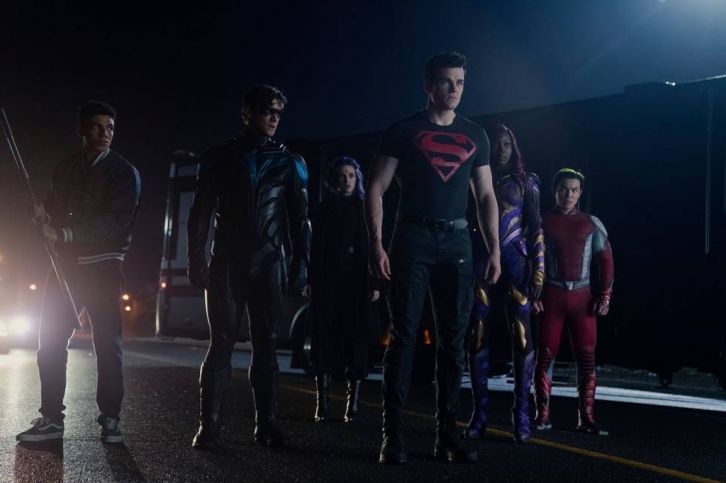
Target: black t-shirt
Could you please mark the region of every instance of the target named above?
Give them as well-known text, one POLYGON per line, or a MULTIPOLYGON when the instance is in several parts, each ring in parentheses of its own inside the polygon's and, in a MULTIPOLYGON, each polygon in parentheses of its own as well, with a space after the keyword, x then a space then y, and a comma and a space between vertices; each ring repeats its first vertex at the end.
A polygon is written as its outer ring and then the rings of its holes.
POLYGON ((400 215, 409 215, 437 219, 451 220, 465 217, 469 184, 473 169, 489 164, 489 141, 483 129, 478 125, 457 114, 451 126, 440 126, 429 121, 423 111, 390 125, 385 132, 377 153, 399 159, 396 174, 401 188, 400 215))

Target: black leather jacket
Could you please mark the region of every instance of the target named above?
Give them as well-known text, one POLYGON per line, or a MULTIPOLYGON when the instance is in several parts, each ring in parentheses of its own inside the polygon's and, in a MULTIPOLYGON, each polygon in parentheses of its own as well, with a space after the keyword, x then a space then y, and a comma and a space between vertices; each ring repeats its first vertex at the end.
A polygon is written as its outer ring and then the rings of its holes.
POLYGON ((215 231, 212 256, 219 259, 244 262, 251 275, 264 274, 276 261, 285 261, 284 242, 289 237, 292 243, 291 282, 301 288, 306 282, 310 248, 311 226, 308 218, 307 169, 304 159, 292 153, 283 145, 271 140, 258 147, 248 135, 229 140, 225 145, 210 149, 205 155, 199 169, 195 194, 187 225, 189 260, 194 263, 204 259, 204 249, 207 241, 210 216, 215 213, 215 231))

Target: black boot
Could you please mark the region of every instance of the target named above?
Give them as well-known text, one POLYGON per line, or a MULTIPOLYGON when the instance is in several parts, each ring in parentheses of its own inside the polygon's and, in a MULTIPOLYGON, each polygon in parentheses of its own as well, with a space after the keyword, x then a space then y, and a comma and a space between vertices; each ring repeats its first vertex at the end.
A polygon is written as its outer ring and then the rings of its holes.
POLYGON ((456 428, 455 422, 447 422, 449 423, 437 422, 436 440, 434 450, 434 458, 452 463, 468 463, 478 461, 478 452, 470 447, 466 439, 461 439, 456 428))
POLYGON ((269 418, 265 415, 260 415, 258 411, 256 415, 256 422, 254 432, 254 440, 258 445, 270 447, 280 447, 285 445, 287 438, 275 420, 269 418))
POLYGON ((198 431, 193 440, 192 446, 197 449, 213 449, 218 446, 218 440, 221 424, 221 418, 220 416, 224 393, 229 383, 231 372, 231 368, 226 368, 216 372, 202 364, 200 375, 200 426, 198 431))
POLYGON ((383 464, 405 464, 407 461, 407 456, 404 445, 402 428, 400 415, 395 415, 388 413, 384 410, 383 421, 383 438, 379 458, 379 462, 383 464))
POLYGON ((252 386, 252 391, 255 407, 255 420, 254 439, 257 444, 269 447, 278 447, 283 446, 286 442, 286 438, 280 427, 276 422, 274 416, 276 408, 277 392, 277 372, 268 380, 257 381, 252 386))
POLYGON ((347 402, 344 420, 346 422, 353 422, 357 417, 359 413, 359 396, 361 380, 347 380, 347 402))
POLYGON ((315 377, 316 387, 316 407, 314 419, 317 422, 322 422, 328 419, 329 398, 328 394, 329 382, 329 375, 324 373, 315 377))

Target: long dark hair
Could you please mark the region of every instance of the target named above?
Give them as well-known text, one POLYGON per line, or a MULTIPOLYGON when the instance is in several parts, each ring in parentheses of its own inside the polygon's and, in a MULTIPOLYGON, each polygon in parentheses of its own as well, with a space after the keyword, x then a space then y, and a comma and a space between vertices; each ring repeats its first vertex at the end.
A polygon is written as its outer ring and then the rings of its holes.
POLYGON ((346 156, 340 156, 333 159, 331 169, 328 176, 328 187, 331 192, 335 192, 338 182, 337 178, 338 172, 343 166, 349 166, 354 169, 356 177, 356 185, 354 193, 354 196, 358 197, 360 200, 364 200, 365 196, 365 192, 363 176, 359 164, 354 158, 346 156))
POLYGON ((498 171, 499 175, 515 174, 520 173, 524 173, 525 169, 524 159, 512 130, 502 123, 496 123, 489 126, 486 131, 490 138, 490 156, 493 171, 498 171), (507 134, 510 138, 512 145, 512 151, 508 164, 502 168, 499 168, 494 159, 494 151, 497 141, 502 134, 507 134))

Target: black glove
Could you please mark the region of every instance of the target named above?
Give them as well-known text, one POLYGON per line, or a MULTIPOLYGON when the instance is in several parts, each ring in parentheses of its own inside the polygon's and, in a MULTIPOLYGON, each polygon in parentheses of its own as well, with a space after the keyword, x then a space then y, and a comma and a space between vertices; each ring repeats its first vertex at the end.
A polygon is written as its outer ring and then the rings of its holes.
POLYGON ((194 255, 189 257, 187 274, 189 279, 193 285, 201 289, 206 290, 209 285, 209 269, 204 254, 194 255))

